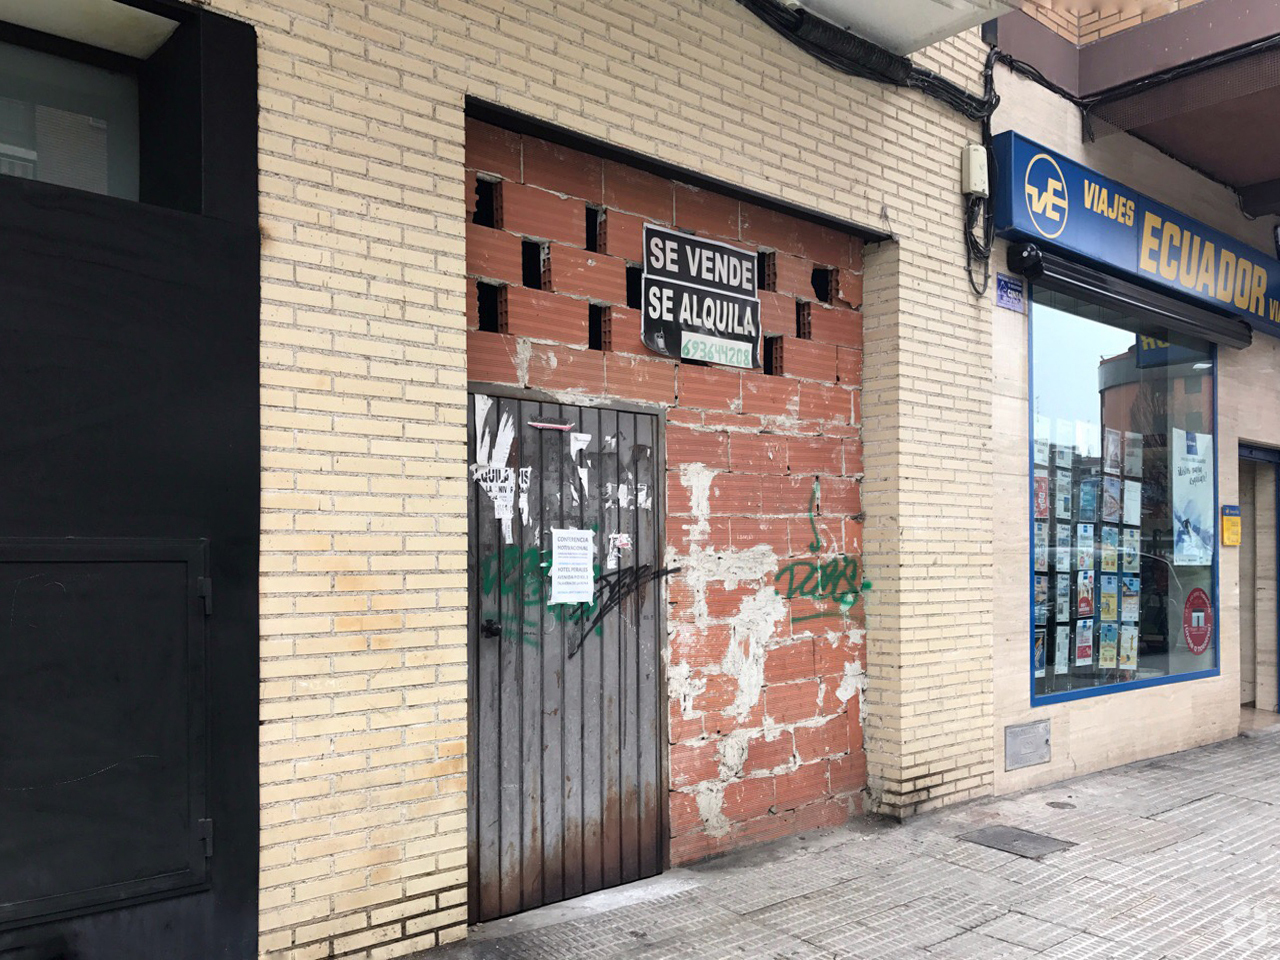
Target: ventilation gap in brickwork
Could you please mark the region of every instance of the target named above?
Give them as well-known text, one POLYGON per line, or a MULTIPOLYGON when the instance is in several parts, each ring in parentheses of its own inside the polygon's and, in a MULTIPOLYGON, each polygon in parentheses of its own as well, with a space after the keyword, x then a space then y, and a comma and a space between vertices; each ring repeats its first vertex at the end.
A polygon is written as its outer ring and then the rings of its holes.
POLYGON ((782 338, 775 336, 771 337, 767 336, 763 339, 762 356, 763 369, 766 375, 776 376, 782 374, 782 338))
POLYGON ((536 289, 545 289, 544 270, 545 244, 532 240, 523 240, 522 245, 522 282, 525 287, 536 289))
POLYGON ((640 266, 629 264, 626 269, 627 306, 634 309, 640 309, 642 305, 641 301, 642 295, 642 271, 640 266))
POLYGON ((588 205, 586 208, 585 223, 586 250, 590 252, 601 252, 601 222, 604 212, 599 208, 588 205))
POLYGON ((796 301, 796 338, 808 340, 812 339, 812 304, 805 301, 796 301))
POLYGON ((605 306, 592 303, 589 306, 589 326, 588 331, 589 339, 588 348, 595 350, 604 350, 605 306))
POLYGON ((762 250, 757 253, 757 264, 758 284, 760 289, 777 292, 777 265, 776 252, 762 250))
POLYGON ((477 286, 478 297, 477 306, 479 329, 486 332, 502 332, 505 325, 506 287, 501 285, 479 282, 477 286))
POLYGON ((829 304, 833 302, 835 283, 835 272, 832 268, 824 267, 815 267, 812 272, 811 281, 815 297, 820 302, 829 304))
POLYGON ((479 226, 492 227, 497 226, 497 220, 499 183, 491 180, 477 179, 476 184, 475 210, 471 221, 479 226))

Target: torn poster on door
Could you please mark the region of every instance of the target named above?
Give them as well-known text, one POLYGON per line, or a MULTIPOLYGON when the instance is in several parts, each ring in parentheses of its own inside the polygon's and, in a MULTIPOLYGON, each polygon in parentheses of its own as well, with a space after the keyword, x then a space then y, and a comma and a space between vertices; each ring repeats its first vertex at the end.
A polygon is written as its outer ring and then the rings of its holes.
POLYGON ((515 471, 509 467, 498 467, 473 464, 471 470, 473 479, 492 501, 495 520, 510 520, 513 514, 515 491, 515 471))
POLYGON ((594 597, 594 532, 590 530, 568 529, 552 529, 551 594, 549 604, 568 603, 591 603, 594 597))
POLYGON ((530 522, 528 498, 532 467, 520 467, 518 477, 518 506, 522 524, 526 524, 530 522))
POLYGON ((609 570, 616 570, 624 553, 629 553, 632 548, 632 541, 629 533, 615 533, 608 536, 608 549, 605 566, 609 570))
POLYGON ((576 468, 578 483, 571 485, 571 489, 574 505, 581 503, 580 490, 585 492, 589 483, 589 469, 585 466, 578 466, 578 456, 591 444, 592 434, 575 432, 570 434, 570 458, 576 468))

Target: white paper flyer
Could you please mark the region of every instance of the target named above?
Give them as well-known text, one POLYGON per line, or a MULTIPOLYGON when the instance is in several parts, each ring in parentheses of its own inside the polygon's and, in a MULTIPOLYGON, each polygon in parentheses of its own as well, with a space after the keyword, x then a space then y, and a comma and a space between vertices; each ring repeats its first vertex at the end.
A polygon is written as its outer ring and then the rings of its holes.
POLYGON ((590 530, 568 529, 552 529, 552 562, 550 573, 552 583, 549 603, 591 603, 594 597, 594 533, 590 530))

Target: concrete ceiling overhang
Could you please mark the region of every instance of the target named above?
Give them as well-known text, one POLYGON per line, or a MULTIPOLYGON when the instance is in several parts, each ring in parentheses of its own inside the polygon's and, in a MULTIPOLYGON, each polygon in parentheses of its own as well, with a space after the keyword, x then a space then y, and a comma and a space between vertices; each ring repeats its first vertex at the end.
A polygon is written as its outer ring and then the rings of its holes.
POLYGON ((906 55, 1018 8, 1020 0, 784 0, 788 6, 797 6, 899 55, 906 55))

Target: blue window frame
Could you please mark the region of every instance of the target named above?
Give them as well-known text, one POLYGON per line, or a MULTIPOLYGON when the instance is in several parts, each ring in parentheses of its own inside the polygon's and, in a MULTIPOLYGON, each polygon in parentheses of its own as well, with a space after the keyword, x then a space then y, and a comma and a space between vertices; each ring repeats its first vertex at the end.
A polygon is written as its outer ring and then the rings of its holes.
POLYGON ((1030 299, 1029 342, 1031 702, 1040 705, 1220 674, 1218 635, 1216 348, 1210 343, 1149 326, 1149 322, 1055 290, 1034 286, 1030 299))

